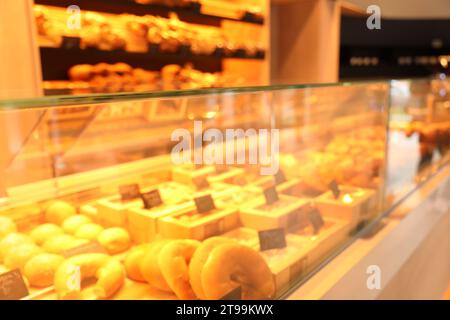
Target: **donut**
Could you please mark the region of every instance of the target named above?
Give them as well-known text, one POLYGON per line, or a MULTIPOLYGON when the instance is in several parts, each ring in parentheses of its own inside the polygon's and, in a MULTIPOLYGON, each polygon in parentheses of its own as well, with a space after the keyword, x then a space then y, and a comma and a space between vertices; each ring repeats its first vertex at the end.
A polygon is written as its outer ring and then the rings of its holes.
POLYGON ((251 248, 240 244, 222 244, 212 250, 201 272, 202 286, 206 299, 215 300, 220 299, 238 286, 242 287, 242 299, 248 300, 269 299, 273 297, 275 288, 271 272, 264 259, 258 252, 251 248))
POLYGON ((73 236, 64 234, 60 234, 62 235, 57 235, 47 240, 42 246, 43 249, 49 253, 59 254, 64 252, 66 250, 73 248, 73 244, 74 240, 76 240, 73 236))
POLYGON ((66 218, 62 224, 62 228, 65 232, 70 234, 74 234, 79 227, 86 224, 92 223, 92 219, 90 217, 83 215, 79 214, 81 215, 76 215, 66 218))
POLYGON ((109 228, 104 230, 98 235, 97 240, 106 250, 110 254, 117 254, 125 251, 129 249, 131 245, 131 240, 128 231, 122 228, 116 227, 112 227, 114 228, 109 228))
POLYGON ((170 240, 165 239, 153 241, 150 245, 145 255, 142 260, 140 269, 143 276, 146 281, 152 286, 160 290, 171 292, 172 291, 164 277, 158 262, 158 257, 161 250, 164 246, 170 242, 170 240))
POLYGON ((49 239, 55 236, 60 235, 64 233, 62 229, 58 226, 54 224, 48 224, 50 223, 46 224, 43 224, 35 228, 30 232, 30 236, 37 245, 41 246, 49 239))
POLYGON ((196 295, 199 299, 206 299, 203 289, 201 279, 201 273, 202 269, 208 258, 211 251, 219 245, 230 243, 236 243, 235 241, 229 238, 221 237, 212 237, 205 240, 194 253, 190 262, 189 267, 189 273, 190 283, 193 290, 196 295))
POLYGON ((24 234, 18 233, 10 233, 10 234, 3 238, 0 242, 0 263, 2 263, 9 252, 11 250, 22 244, 34 244, 32 238, 24 234))
POLYGON ((0 240, 6 236, 12 233, 16 233, 17 232, 17 228, 16 225, 13 220, 7 217, 0 216, 0 240))
POLYGON ((32 244, 28 243, 24 243, 17 246, 12 250, 8 252, 4 259, 4 264, 9 270, 20 269, 23 273, 25 265, 30 259, 38 254, 42 253, 42 249, 32 243, 32 244))
POLYGON ((54 280, 54 275, 58 266, 65 260, 62 256, 54 254, 45 253, 41 253, 33 257, 25 263, 24 271, 24 275, 27 279, 31 286, 38 287, 47 287, 52 285, 54 280))
POLYGON ((109 298, 121 288, 125 280, 125 272, 121 263, 115 259, 105 254, 92 253, 74 256, 66 260, 60 265, 56 271, 54 280, 55 290, 59 299, 66 300, 93 299, 105 299, 109 298), (81 288, 81 281, 93 277, 97 279, 96 284, 89 288, 85 289, 81 288), (77 276, 77 269, 79 272, 79 280, 77 276))
POLYGON ((101 225, 96 224, 92 223, 88 223, 90 224, 85 224, 76 229, 75 236, 76 238, 90 240, 90 241, 95 240, 96 240, 98 236, 104 229, 101 225))
POLYGON ((146 281, 141 271, 140 267, 143 259, 149 247, 149 244, 143 244, 133 248, 127 255, 124 261, 125 270, 128 277, 133 280, 141 282, 146 282, 146 281))
POLYGON ((184 300, 191 300, 196 299, 196 295, 192 289, 189 280, 189 262, 192 256, 201 243, 197 240, 183 239, 179 240, 175 240, 162 247, 158 257, 158 263, 162 273, 166 281, 169 286, 179 299, 184 300))
POLYGON ((47 222, 55 224, 60 225, 62 224, 64 220, 71 216, 76 215, 76 209, 70 204, 64 201, 57 200, 52 202, 46 207, 45 212, 45 217, 47 222))

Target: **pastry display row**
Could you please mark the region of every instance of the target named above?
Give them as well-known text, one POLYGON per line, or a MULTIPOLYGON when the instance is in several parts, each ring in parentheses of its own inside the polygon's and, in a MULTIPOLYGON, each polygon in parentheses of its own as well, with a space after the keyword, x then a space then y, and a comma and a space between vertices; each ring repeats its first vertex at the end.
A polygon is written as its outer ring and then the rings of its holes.
POLYGON ((163 53, 177 53, 183 48, 187 48, 194 55, 211 55, 218 51, 225 57, 232 56, 241 51, 248 56, 255 56, 264 51, 262 44, 256 39, 245 39, 241 37, 231 35, 219 27, 206 26, 193 24, 180 21, 174 12, 169 19, 150 15, 142 16, 136 16, 128 14, 116 15, 108 15, 89 11, 81 13, 80 28, 68 28, 66 21, 58 16, 58 11, 42 6, 35 6, 34 10, 38 32, 43 44, 47 43, 50 46, 61 47, 64 37, 76 37, 80 39, 79 47, 83 49, 88 48, 95 48, 101 50, 125 50, 131 52, 149 52, 151 46, 157 46, 159 51, 163 53))
POLYGON ((64 90, 69 91, 74 94, 86 93, 117 92, 131 92, 138 91, 187 89, 208 88, 212 88, 230 86, 241 86, 244 79, 220 72, 214 73, 203 72, 195 69, 189 64, 182 66, 174 64, 165 66, 159 71, 145 70, 141 68, 134 68, 125 63, 118 63, 112 64, 100 63, 95 65, 84 64, 74 66, 69 70, 68 74, 70 81, 46 81, 43 86, 49 93, 60 90, 64 90))

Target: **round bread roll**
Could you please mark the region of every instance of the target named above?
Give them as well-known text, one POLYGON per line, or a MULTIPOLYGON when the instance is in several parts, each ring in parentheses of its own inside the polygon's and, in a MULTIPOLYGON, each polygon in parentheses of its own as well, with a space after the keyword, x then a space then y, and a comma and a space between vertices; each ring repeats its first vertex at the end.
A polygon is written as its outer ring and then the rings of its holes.
POLYGON ((31 286, 38 287, 47 287, 52 285, 54 280, 54 276, 56 271, 59 266, 64 260, 62 256, 55 254, 46 253, 42 253, 33 257, 25 264, 24 271, 24 275, 28 280, 31 286))
POLYGON ((72 248, 73 244, 76 239, 72 236, 70 235, 62 234, 53 237, 49 239, 43 244, 42 248, 49 253, 59 254, 71 248, 72 248))
POLYGON ((42 253, 42 249, 34 244, 25 243, 16 247, 15 246, 13 250, 9 250, 8 254, 6 255, 4 260, 4 264, 7 268, 11 270, 16 269, 20 269, 23 274, 24 268, 26 263, 33 257, 41 253, 42 253))
POLYGON ((98 235, 97 240, 106 250, 110 254, 115 254, 123 252, 130 248, 131 242, 130 236, 127 230, 117 227, 109 228, 104 230, 98 235))
POLYGON ((45 213, 45 217, 47 222, 55 224, 60 225, 62 224, 64 220, 71 216, 76 215, 76 209, 72 205, 68 203, 63 201, 58 200, 50 203, 46 208, 45 213))
POLYGON ((271 272, 264 259, 258 252, 251 248, 240 244, 222 244, 212 250, 201 272, 202 284, 206 299, 215 300, 220 299, 240 285, 242 289, 242 300, 248 300, 259 299, 264 300, 272 298, 275 292, 275 288, 271 272))
POLYGON ((179 299, 184 300, 192 300, 197 298, 191 287, 189 280, 189 263, 194 253, 200 245, 200 242, 196 240, 183 239, 181 240, 174 240, 165 245, 161 250, 158 257, 158 263, 162 273, 166 281, 169 286, 179 299))
POLYGON ((128 277, 133 280, 141 282, 145 282, 146 281, 141 271, 140 267, 143 259, 149 247, 149 244, 143 244, 133 248, 127 255, 124 262, 125 269, 128 277))
POLYGON ((37 245, 41 246, 49 239, 58 235, 60 235, 64 233, 62 229, 58 226, 54 224, 48 224, 43 224, 33 229, 30 233, 30 235, 33 240, 37 245))
POLYGON ((211 251, 218 246, 223 244, 238 243, 230 238, 220 237, 211 237, 202 242, 202 243, 193 255, 191 260, 189 264, 189 273, 190 283, 193 290, 196 295, 199 299, 206 299, 206 297, 202 285, 201 274, 203 267, 207 260, 209 256, 211 251))
POLYGON ((7 217, 0 216, 0 240, 4 238, 6 236, 12 233, 16 233, 17 232, 17 228, 16 225, 13 220, 7 217))
POLYGON ((90 224, 85 224, 76 229, 75 234, 74 234, 76 238, 90 240, 90 241, 95 240, 96 240, 98 236, 104 229, 101 225, 96 224, 92 223, 88 223, 90 224))
POLYGON ((141 266, 140 269, 143 276, 148 283, 154 287, 160 290, 171 292, 172 291, 164 277, 161 270, 158 260, 159 254, 162 248, 171 241, 167 239, 165 239, 155 241, 150 244, 144 257, 141 262, 141 266))
POLYGON ((34 244, 32 238, 24 234, 18 233, 12 233, 4 237, 0 242, 0 263, 2 263, 9 252, 11 250, 22 244, 34 244))
POLYGON ((72 81, 88 81, 91 79, 92 75, 92 66, 88 64, 81 64, 71 67, 69 70, 69 76, 72 81))
POLYGON ((103 254, 91 253, 93 254, 85 254, 74 256, 64 261, 58 268, 55 275, 54 281, 55 289, 59 299, 69 300, 84 299, 106 299, 112 296, 123 284, 125 280, 125 274, 124 269, 121 263, 115 259, 107 255, 103 254), (81 281, 88 278, 96 278, 97 282, 94 286, 84 289, 81 286, 81 281), (76 274, 78 269, 80 273, 79 279, 76 274))
POLYGON ((86 224, 92 223, 92 219, 90 217, 83 215, 79 214, 81 215, 76 215, 69 217, 65 219, 62 225, 62 229, 67 233, 72 234, 74 234, 79 227, 86 224))

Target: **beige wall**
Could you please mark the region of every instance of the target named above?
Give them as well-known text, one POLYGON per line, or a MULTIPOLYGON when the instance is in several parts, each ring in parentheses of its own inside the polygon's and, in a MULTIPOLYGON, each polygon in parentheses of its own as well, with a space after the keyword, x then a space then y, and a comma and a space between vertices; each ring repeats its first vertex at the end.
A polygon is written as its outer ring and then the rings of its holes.
POLYGON ((386 18, 399 18, 412 19, 416 18, 431 19, 435 18, 444 19, 450 19, 450 0, 346 0, 361 7, 366 8, 371 4, 380 5, 382 16, 386 18))

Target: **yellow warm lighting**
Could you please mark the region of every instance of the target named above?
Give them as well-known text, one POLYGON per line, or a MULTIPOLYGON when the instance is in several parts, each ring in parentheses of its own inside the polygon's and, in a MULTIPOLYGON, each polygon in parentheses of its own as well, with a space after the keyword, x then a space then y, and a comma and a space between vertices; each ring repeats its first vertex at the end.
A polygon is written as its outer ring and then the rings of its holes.
POLYGON ((442 67, 447 68, 448 66, 448 61, 446 57, 441 57, 440 59, 440 63, 442 67))
POLYGON ((353 201, 353 199, 351 195, 350 194, 346 194, 342 197, 344 198, 342 199, 344 203, 349 204, 351 204, 353 201))

